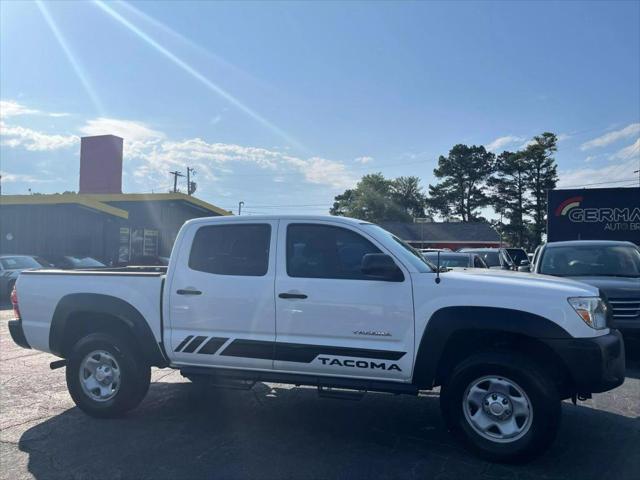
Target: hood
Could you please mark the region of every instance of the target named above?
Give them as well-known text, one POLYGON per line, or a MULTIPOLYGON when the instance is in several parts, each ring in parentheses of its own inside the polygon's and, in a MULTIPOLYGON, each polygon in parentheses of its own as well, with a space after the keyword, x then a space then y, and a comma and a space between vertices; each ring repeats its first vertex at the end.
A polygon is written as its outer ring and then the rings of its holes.
POLYGON ((591 285, 601 290, 608 298, 623 298, 632 297, 636 298, 640 297, 640 278, 605 276, 577 276, 570 279, 591 285))
POLYGON ((447 276, 453 276, 477 281, 481 283, 491 283, 498 284, 516 289, 520 291, 523 296, 532 293, 532 289, 551 290, 562 290, 566 295, 581 296, 599 296, 598 287, 583 283, 576 279, 571 279, 564 277, 557 277, 533 273, 494 269, 457 269, 442 273, 441 276, 445 281, 447 276))

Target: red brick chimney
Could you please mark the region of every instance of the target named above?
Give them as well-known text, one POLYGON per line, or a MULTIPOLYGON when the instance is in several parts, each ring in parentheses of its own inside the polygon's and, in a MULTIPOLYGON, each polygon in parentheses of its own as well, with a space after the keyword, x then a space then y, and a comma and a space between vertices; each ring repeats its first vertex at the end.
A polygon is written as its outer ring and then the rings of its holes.
POLYGON ((79 194, 122 194, 123 139, 113 135, 99 135, 99 136, 81 137, 80 171, 79 194))

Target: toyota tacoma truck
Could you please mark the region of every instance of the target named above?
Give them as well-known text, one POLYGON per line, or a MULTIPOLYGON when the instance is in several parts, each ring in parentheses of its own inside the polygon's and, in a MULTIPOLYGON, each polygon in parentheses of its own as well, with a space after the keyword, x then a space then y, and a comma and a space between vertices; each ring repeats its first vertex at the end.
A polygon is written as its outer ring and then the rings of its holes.
POLYGON ((65 367, 69 393, 78 407, 93 417, 117 417, 140 404, 149 387, 151 366, 178 369, 189 379, 221 386, 251 385, 257 381, 316 386, 320 395, 340 397, 375 392, 417 395, 420 391, 440 387, 440 405, 448 428, 469 447, 487 459, 506 462, 524 461, 543 451, 554 439, 560 420, 562 399, 583 399, 621 385, 625 379, 624 349, 619 332, 609 327, 610 310, 597 288, 562 278, 496 270, 448 271, 424 259, 417 251, 379 226, 355 219, 315 216, 207 217, 188 221, 179 232, 167 267, 81 270, 77 271, 43 270, 22 272, 12 296, 16 318, 9 325, 15 343, 59 356, 51 367, 65 367))

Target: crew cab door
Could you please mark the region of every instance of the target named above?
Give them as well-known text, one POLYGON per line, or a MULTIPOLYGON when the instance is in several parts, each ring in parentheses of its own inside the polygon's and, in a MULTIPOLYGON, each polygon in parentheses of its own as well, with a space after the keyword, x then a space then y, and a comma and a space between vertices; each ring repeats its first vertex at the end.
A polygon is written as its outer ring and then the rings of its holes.
POLYGON ((403 274, 401 281, 387 281, 371 278, 361 272, 362 259, 366 254, 387 253, 373 238, 349 225, 327 222, 298 222, 281 220, 279 230, 276 288, 276 343, 274 355, 274 369, 289 372, 405 381, 411 378, 414 342, 412 287, 409 273, 396 261, 403 274))
POLYGON ((266 369, 272 369, 272 354, 275 337, 275 318, 274 287, 276 251, 275 247, 278 227, 278 221, 243 221, 239 221, 192 225, 183 238, 175 261, 166 294, 169 302, 168 334, 168 352, 173 364, 266 369))

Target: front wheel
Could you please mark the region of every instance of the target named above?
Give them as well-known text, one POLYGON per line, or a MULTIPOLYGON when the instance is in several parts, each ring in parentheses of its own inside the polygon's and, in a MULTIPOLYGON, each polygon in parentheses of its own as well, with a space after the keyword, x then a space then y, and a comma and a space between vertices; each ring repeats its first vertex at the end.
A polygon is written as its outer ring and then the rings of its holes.
POLYGON ((119 416, 136 407, 145 396, 150 384, 150 366, 137 357, 129 343, 115 336, 101 333, 94 333, 80 339, 73 348, 69 356, 66 371, 66 379, 69 392, 76 405, 91 416, 104 418, 119 416))
POLYGON ((446 422, 451 431, 474 451, 488 460, 507 463, 528 461, 541 453, 554 441, 559 426, 561 409, 560 397, 550 376, 528 358, 508 353, 488 353, 474 356, 463 361, 458 365, 442 387, 441 396, 441 408, 446 422))

